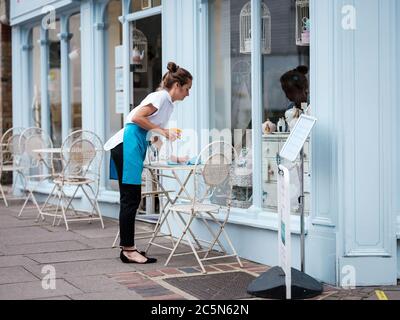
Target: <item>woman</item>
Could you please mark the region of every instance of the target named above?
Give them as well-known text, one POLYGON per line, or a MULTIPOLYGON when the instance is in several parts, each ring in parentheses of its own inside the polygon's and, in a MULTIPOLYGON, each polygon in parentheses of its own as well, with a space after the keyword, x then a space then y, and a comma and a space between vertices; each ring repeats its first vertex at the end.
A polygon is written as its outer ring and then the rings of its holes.
POLYGON ((160 89, 148 95, 136 108, 131 111, 126 120, 125 128, 121 130, 108 141, 105 146, 105 150, 111 150, 111 167, 110 174, 112 179, 118 179, 120 192, 120 213, 119 217, 120 227, 120 243, 121 249, 120 258, 122 262, 143 264, 157 262, 155 258, 145 257, 143 252, 139 252, 135 246, 134 232, 136 212, 141 200, 141 179, 143 168, 143 163, 146 155, 147 145, 146 137, 149 131, 159 134, 174 142, 178 137, 178 132, 165 128, 173 111, 175 101, 184 100, 189 94, 192 84, 193 77, 188 71, 171 62, 167 66, 168 71, 163 77, 160 89))
POLYGON ((310 110, 308 107, 308 101, 309 87, 308 80, 306 76, 308 72, 308 66, 298 66, 297 68, 289 71, 282 75, 280 80, 282 88, 285 93, 286 97, 291 101, 289 108, 285 113, 286 121, 291 131, 293 128, 301 114, 304 113, 309 114, 310 110))

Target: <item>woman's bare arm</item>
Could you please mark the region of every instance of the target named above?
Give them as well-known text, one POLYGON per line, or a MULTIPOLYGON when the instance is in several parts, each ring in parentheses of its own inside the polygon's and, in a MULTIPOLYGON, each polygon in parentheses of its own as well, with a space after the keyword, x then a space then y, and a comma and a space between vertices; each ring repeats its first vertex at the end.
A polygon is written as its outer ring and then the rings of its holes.
POLYGON ((156 112, 158 110, 152 104, 148 104, 150 105, 143 106, 138 110, 132 118, 132 122, 136 124, 142 128, 148 131, 152 131, 160 134, 164 136, 168 139, 172 141, 176 141, 178 134, 173 131, 161 128, 152 123, 147 117, 148 117, 156 112))

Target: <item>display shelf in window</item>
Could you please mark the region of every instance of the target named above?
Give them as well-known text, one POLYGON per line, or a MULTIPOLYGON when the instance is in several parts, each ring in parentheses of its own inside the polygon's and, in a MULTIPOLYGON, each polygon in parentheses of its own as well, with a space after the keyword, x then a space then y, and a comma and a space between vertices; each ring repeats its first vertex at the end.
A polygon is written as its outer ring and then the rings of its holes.
MULTIPOLYGON (((251 54, 251 38, 252 40, 251 31, 251 3, 249 0, 243 7, 240 13, 240 53, 245 54, 251 54)), ((261 33, 262 31, 261 40, 261 50, 262 54, 271 54, 271 14, 269 9, 265 3, 261 3, 262 7, 262 26, 261 33)))
POLYGON ((132 36, 131 43, 132 47, 131 54, 131 64, 133 67, 133 71, 141 73, 147 72, 148 48, 148 41, 146 37, 143 32, 133 26, 131 34, 132 36))
POLYGON ((296 0, 296 45, 301 46, 310 46, 310 23, 309 4, 309 0, 296 0))

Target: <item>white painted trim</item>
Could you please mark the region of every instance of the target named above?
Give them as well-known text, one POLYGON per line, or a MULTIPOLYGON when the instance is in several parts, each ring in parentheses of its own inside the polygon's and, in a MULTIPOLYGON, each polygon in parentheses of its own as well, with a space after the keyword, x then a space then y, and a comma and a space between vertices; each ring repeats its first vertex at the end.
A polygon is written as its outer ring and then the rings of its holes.
POLYGON ((252 115, 252 142, 253 164, 253 168, 257 168, 253 172, 253 195, 253 205, 250 210, 253 212, 257 212, 261 211, 263 200, 263 192, 262 188, 263 184, 262 175, 262 123, 262 110, 263 106, 262 101, 262 64, 261 41, 261 0, 251 0, 251 13, 252 17, 251 22, 252 38, 251 51, 251 89, 252 97, 251 101, 252 115))
POLYGON ((160 6, 154 7, 152 8, 137 12, 126 15, 125 16, 125 20, 129 22, 131 22, 137 20, 142 19, 156 15, 162 13, 162 5, 160 6))
POLYGON ((43 75, 49 75, 49 56, 48 35, 48 31, 40 27, 40 45, 41 77, 41 127, 49 136, 51 131, 50 128, 50 107, 48 91, 48 77, 43 75))
MULTIPOLYGON (((10 17, 11 22, 11 26, 14 26, 18 24, 38 17, 43 16, 42 10, 42 6, 39 7, 32 10, 19 15, 13 16, 10 17)), ((78 1, 74 0, 55 0, 52 2, 48 4, 52 6, 57 10, 69 5, 73 4, 78 1)), ((12 15, 12 11, 11 9, 11 13, 12 15)))
POLYGON ((70 67, 69 52, 70 48, 69 29, 69 16, 62 15, 60 19, 60 33, 59 38, 60 42, 61 76, 61 109, 62 119, 61 123, 62 131, 62 142, 68 136, 70 128, 72 127, 71 96, 71 76, 70 67))

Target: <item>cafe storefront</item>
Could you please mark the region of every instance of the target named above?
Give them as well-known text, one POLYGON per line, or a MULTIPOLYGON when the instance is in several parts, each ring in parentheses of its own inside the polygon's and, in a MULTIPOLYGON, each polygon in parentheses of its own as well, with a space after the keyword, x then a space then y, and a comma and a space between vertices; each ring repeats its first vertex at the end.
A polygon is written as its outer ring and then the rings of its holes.
MULTIPOLYGON (((198 133, 195 143, 203 147, 210 139, 210 132, 223 132, 226 128, 231 134, 231 143, 237 147, 242 165, 252 172, 234 185, 233 209, 227 228, 240 257, 270 265, 277 265, 277 168, 275 156, 287 138, 288 124, 283 121, 292 105, 282 90, 280 79, 283 74, 299 66, 308 67, 309 105, 317 123, 305 147, 305 170, 297 175, 303 175, 305 186, 306 242, 306 272, 316 278, 331 284, 342 284, 349 280, 358 285, 394 284, 399 276, 400 197, 399 142, 398 79, 400 72, 396 57, 400 48, 399 18, 400 4, 394 0, 152 0, 62 0, 12 0, 11 7, 13 58, 13 125, 18 127, 39 126, 47 131, 57 147, 71 131, 81 128, 94 131, 104 142, 122 127, 124 116, 149 93, 157 89, 168 62, 173 61, 191 72, 194 77, 190 98, 177 105, 171 122, 182 130, 191 129, 198 133)), ((118 218, 118 187, 107 179, 109 154, 105 154, 100 199, 103 215, 118 218)), ((292 200, 292 260, 295 268, 300 266, 300 227, 299 210, 295 195, 292 200)), ((299 186, 293 182, 293 195, 299 186)), ((40 191, 45 194, 51 186, 40 191)))

